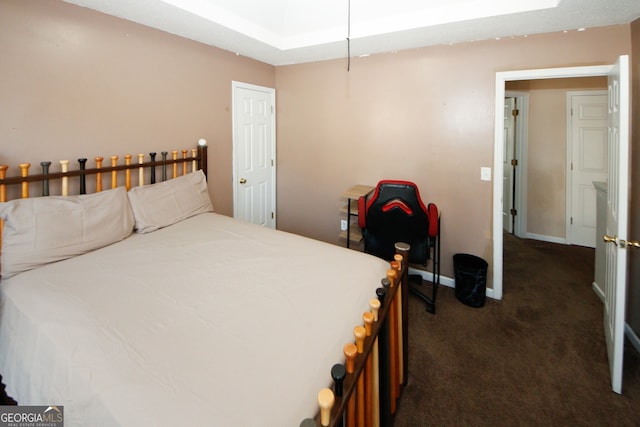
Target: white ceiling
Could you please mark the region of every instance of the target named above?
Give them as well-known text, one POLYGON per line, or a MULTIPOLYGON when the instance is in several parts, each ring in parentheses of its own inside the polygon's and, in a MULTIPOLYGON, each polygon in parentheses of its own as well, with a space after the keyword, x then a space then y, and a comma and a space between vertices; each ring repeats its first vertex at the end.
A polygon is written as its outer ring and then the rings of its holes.
POLYGON ((547 32, 583 30, 592 27, 628 23, 640 17, 640 0, 349 0, 335 0, 63 0, 217 47, 273 65, 283 65, 347 57, 347 38, 350 34, 351 56, 358 56, 435 45, 499 38, 514 37, 547 32))

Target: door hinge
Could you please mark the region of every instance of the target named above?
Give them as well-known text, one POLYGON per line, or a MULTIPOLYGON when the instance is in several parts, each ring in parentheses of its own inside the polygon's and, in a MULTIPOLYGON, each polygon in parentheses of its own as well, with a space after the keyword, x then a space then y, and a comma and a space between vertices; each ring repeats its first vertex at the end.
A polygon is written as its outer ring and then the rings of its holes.
POLYGON ((271 108, 271 112, 273 115, 274 111, 274 107, 272 104, 271 108))
POLYGON ((511 161, 511 165, 515 167, 516 166, 518 166, 518 160, 516 159, 512 159, 511 161))
POLYGON ((274 219, 275 217, 275 213, 273 212, 271 212, 271 219, 274 219))
POLYGON ((517 214, 517 210, 515 209, 511 209, 510 212, 511 215, 516 216, 517 214))
POLYGON ((274 161, 275 160, 271 159, 271 164, 272 168, 274 165, 274 161))
POLYGON ((571 217, 570 220, 570 224, 573 225, 573 217, 571 217))
POLYGON ((513 116, 517 116, 519 115, 519 111, 518 109, 514 109, 513 111, 512 109, 512 114, 513 116))

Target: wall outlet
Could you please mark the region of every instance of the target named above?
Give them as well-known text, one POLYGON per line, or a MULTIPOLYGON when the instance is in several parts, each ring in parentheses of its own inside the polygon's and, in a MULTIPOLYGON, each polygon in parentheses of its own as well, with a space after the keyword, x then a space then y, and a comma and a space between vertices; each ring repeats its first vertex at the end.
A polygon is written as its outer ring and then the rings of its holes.
POLYGON ((347 229, 347 220, 342 220, 341 219, 340 224, 341 231, 346 231, 347 229))
POLYGON ((481 167, 481 180, 486 181, 491 181, 491 168, 489 167, 481 167))

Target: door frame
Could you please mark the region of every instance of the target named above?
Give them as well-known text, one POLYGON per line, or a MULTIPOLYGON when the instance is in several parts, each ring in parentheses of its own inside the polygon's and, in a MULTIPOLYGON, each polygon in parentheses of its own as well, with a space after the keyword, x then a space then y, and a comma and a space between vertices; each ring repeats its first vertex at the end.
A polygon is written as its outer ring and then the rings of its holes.
POLYGON ((566 205, 565 216, 565 244, 574 244, 573 227, 571 223, 571 219, 573 215, 573 173, 569 173, 573 159, 573 129, 572 122, 573 118, 571 113, 572 107, 572 98, 575 96, 601 95, 607 97, 608 93, 607 89, 595 89, 591 90, 566 91, 566 95, 566 177, 567 175, 565 194, 566 205))
POLYGON ((502 182, 503 176, 504 135, 503 135, 505 84, 508 81, 546 79, 582 77, 607 76, 613 65, 606 65, 522 70, 500 72, 496 72, 495 95, 494 155, 493 165, 494 169, 493 180, 493 220, 492 224, 493 232, 493 260, 492 264, 493 276, 493 298, 499 300, 503 298, 503 233, 502 212, 503 188, 502 182))
POLYGON ((238 179, 236 168, 238 153, 237 143, 240 139, 236 131, 236 122, 235 111, 238 89, 244 89, 265 92, 269 94, 272 112, 271 117, 271 153, 270 153, 272 161, 271 175, 270 179, 273 184, 271 194, 269 195, 273 213, 273 217, 269 227, 276 229, 277 214, 276 203, 276 190, 277 186, 276 177, 276 164, 277 166, 276 155, 276 93, 275 89, 267 87, 236 81, 232 81, 232 105, 231 109, 232 121, 232 183, 233 205, 233 215, 235 216, 238 209, 238 179))
POLYGON ((527 232, 527 176, 528 128, 529 104, 529 93, 521 91, 511 90, 505 90, 505 97, 511 97, 516 98, 516 106, 519 112, 516 120, 515 135, 516 145, 515 150, 518 163, 515 175, 516 187, 515 192, 516 196, 515 207, 517 214, 515 218, 514 233, 517 237, 525 237, 527 232))

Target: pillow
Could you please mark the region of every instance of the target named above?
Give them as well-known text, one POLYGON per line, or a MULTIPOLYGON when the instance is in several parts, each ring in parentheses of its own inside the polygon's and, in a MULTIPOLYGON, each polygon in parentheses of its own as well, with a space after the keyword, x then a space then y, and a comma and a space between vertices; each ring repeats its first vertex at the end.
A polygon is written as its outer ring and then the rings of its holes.
POLYGON ((1 268, 0 273, 6 279, 18 273, 49 263, 79 255, 124 239, 132 233, 134 224, 133 217, 124 186, 89 195, 65 196, 53 196, 18 199, 0 204, 0 217, 5 221, 2 237, 1 268))
POLYGON ((176 223, 200 213, 214 211, 209 195, 205 176, 202 170, 198 171, 159 183, 133 188, 129 191, 128 195, 135 221, 135 230, 139 233, 147 233, 176 223))

